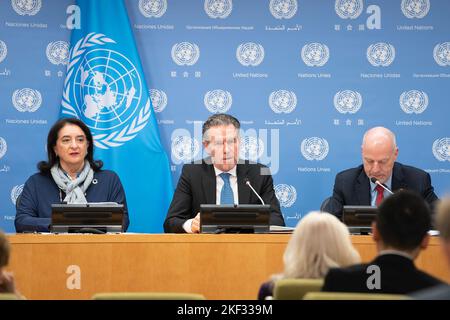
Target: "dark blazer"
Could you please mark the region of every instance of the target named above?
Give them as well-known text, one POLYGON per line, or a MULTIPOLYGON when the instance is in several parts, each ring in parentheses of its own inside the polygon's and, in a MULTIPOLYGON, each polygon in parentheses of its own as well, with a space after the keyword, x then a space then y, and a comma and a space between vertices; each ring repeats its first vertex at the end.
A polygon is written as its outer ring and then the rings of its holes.
MULTIPOLYGON (((15 224, 16 232, 49 232, 49 228, 51 223, 51 204, 61 203, 60 194, 60 190, 54 181, 50 173, 36 173, 29 178, 25 184, 16 206, 16 211, 15 224)), ((101 170, 94 173, 94 177, 97 181, 96 185, 92 182, 86 191, 86 200, 89 202, 116 202, 120 204, 124 204, 124 231, 128 229, 129 221, 126 198, 124 189, 118 176, 115 172, 107 170, 101 170)), ((66 195, 62 194, 62 200, 66 195)))
POLYGON ((258 293, 257 299, 260 300, 264 300, 268 297, 272 297, 273 295, 274 288, 275 282, 271 280, 268 281, 263 283, 260 287, 258 293))
MULTIPOLYGON (((195 217, 200 210, 200 204, 216 204, 216 178, 213 165, 202 161, 202 164, 185 164, 182 169, 182 172, 164 223, 164 229, 166 233, 184 233, 183 224, 187 220, 195 217)), ((261 196, 265 203, 271 205, 271 209, 270 224, 284 226, 284 220, 280 210, 279 202, 275 195, 272 176, 270 174, 266 175, 261 175, 261 170, 268 171, 267 167, 261 164, 237 163, 237 173, 238 195, 240 204, 260 204, 261 202, 257 197, 245 183, 243 179, 248 178, 257 193, 261 196)))
POLYGON ((426 273, 417 269, 411 259, 395 254, 384 254, 379 256, 369 264, 364 264, 356 265, 345 268, 335 268, 331 269, 326 276, 322 291, 333 292, 350 292, 375 293, 406 294, 441 284, 441 281, 426 273), (368 273, 367 268, 371 265, 377 265, 380 269, 380 278, 381 288, 370 290, 367 285, 367 280, 375 273, 372 271, 368 273))
MULTIPOLYGON (((326 201, 321 208, 322 210, 333 214, 339 218, 342 218, 342 210, 344 205, 371 205, 371 196, 370 183, 362 164, 360 166, 343 171, 336 175, 333 192, 333 196, 326 201)), ((392 178, 392 189, 394 192, 400 189, 408 189, 418 192, 433 208, 433 203, 438 199, 431 184, 431 179, 429 174, 422 170, 414 167, 395 162, 394 164, 392 178)))

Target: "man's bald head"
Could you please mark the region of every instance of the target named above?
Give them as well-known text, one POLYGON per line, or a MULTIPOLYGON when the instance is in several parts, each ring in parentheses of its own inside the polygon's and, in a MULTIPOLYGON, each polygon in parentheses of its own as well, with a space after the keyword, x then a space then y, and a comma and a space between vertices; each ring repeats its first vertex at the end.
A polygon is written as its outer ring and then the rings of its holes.
POLYGON ((370 129, 364 134, 362 144, 363 149, 365 145, 370 144, 387 144, 391 145, 393 150, 397 147, 396 144, 396 138, 393 132, 386 128, 382 127, 375 127, 370 129))
POLYGON ((393 167, 398 155, 398 150, 394 133, 388 129, 383 127, 375 127, 368 130, 364 135, 361 148, 364 167, 366 174, 369 178, 374 177, 382 183, 386 182, 392 174, 393 167))

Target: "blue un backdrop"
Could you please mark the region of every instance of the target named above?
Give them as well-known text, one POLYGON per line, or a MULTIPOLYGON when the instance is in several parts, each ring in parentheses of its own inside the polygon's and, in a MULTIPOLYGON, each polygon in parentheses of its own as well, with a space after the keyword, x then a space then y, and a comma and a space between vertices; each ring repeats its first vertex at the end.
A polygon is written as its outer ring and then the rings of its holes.
MULTIPOLYGON (((287 224, 293 227, 307 212, 318 208, 324 198, 331 195, 335 174, 343 169, 359 165, 361 137, 368 128, 380 125, 390 128, 397 136, 400 162, 420 167, 430 173, 438 197, 450 192, 450 111, 448 106, 450 99, 450 2, 437 0, 189 0, 127 0, 125 4, 154 110, 162 144, 169 158, 174 186, 178 180, 182 164, 202 157, 200 123, 213 113, 227 112, 239 118, 243 126, 241 156, 267 164, 273 172, 276 192, 287 224)), ((26 179, 36 171, 36 162, 45 159, 46 136, 51 125, 58 119, 69 54, 71 29, 78 26, 81 13, 71 0, 0 0, 0 228, 13 233, 14 203, 26 179)), ((141 194, 142 186, 129 185, 126 189, 127 195, 141 194)), ((139 163, 140 153, 128 153, 129 165, 139 163)), ((151 207, 140 210, 136 214, 152 214, 151 207)), ((123 181, 129 173, 120 173, 123 181)))

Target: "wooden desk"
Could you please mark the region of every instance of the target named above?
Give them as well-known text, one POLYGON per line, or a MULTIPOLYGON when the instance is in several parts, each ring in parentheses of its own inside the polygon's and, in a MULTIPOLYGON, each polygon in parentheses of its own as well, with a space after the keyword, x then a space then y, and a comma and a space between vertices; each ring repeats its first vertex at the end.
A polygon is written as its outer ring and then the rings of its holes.
MULTIPOLYGON (((201 293, 208 299, 255 299, 260 284, 272 274, 283 270, 282 255, 290 235, 282 234, 250 235, 234 235, 224 234, 218 235, 158 234, 86 235, 62 235, 16 234, 8 237, 12 245, 12 253, 9 269, 14 271, 19 291, 29 299, 90 299, 94 293, 101 292, 136 291, 172 291, 201 293), (81 289, 68 289, 66 282, 71 279, 70 266, 79 266, 81 274, 81 289)), ((417 259, 417 265, 432 274, 450 282, 450 275, 437 238, 433 238, 429 248, 417 259)), ((372 259, 376 253, 374 244, 369 236, 353 236, 352 241, 365 262, 372 259)))

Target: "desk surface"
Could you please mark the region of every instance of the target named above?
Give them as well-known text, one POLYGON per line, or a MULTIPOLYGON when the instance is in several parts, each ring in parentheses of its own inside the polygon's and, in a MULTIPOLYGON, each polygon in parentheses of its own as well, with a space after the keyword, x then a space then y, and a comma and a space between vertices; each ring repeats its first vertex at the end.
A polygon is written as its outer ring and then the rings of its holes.
MULTIPOLYGON (((19 291, 29 299, 90 299, 94 293, 128 291, 190 292, 203 294, 207 299, 255 299, 260 284, 268 279, 271 274, 281 272, 283 268, 282 256, 290 234, 235 235, 227 234, 214 235, 210 234, 193 235, 189 234, 122 234, 112 235, 46 234, 18 234, 8 236, 13 248, 9 269, 14 271, 19 291)), ((432 238, 429 246, 415 262, 418 267, 446 281, 450 281, 450 275, 437 238, 432 238)), ((375 245, 370 236, 352 236, 352 242, 361 255, 363 261, 370 261, 376 254, 375 245)))

